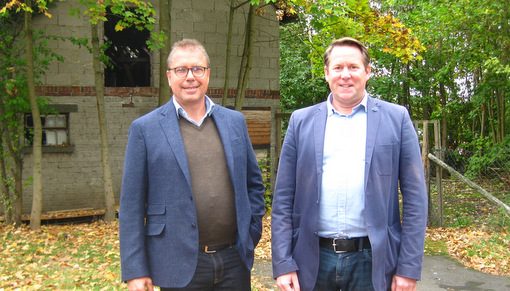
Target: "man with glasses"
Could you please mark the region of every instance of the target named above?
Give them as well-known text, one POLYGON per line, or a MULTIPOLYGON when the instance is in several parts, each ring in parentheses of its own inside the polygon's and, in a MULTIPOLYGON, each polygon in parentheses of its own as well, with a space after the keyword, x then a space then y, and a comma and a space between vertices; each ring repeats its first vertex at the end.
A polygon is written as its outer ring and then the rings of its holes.
POLYGON ((250 271, 253 265, 255 247, 261 237, 262 227, 261 219, 265 212, 263 198, 264 188, 259 167, 249 138, 245 120, 241 113, 216 105, 206 94, 210 76, 210 62, 205 48, 197 40, 185 39, 174 44, 168 58, 167 77, 174 96, 167 104, 136 120, 131 124, 126 151, 119 214, 122 279, 128 282, 128 290, 153 290, 153 285, 160 286, 162 290, 250 290, 250 271))

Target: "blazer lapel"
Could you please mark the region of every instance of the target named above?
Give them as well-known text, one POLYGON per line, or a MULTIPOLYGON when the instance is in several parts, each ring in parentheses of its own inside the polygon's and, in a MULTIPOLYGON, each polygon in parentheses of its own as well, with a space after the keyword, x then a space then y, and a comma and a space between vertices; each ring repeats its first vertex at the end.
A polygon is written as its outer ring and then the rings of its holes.
POLYGON ((234 161, 231 138, 229 127, 231 123, 226 115, 221 112, 220 108, 215 105, 215 108, 213 108, 211 117, 212 117, 214 121, 222 142, 225 154, 227 165, 230 173, 231 179, 234 179, 234 161))
MULTIPOLYGON (((327 116, 327 105, 325 101, 318 106, 316 111, 314 115, 314 130, 313 134, 315 149, 315 157, 316 161, 317 173, 321 173, 323 164, 324 141, 326 124, 327 116)), ((321 190, 322 182, 322 174, 317 174, 317 187, 318 199, 320 199, 321 190)))
POLYGON ((179 125, 175 107, 171 100, 165 105, 165 108, 161 111, 162 117, 160 121, 161 126, 172 151, 180 167, 183 172, 189 186, 191 189, 191 184, 186 152, 182 138, 179 125))
POLYGON ((381 110, 378 100, 368 96, 367 105, 367 124, 366 147, 366 155, 365 157, 366 161, 365 166, 365 171, 364 186, 366 190, 369 174, 369 170, 371 165, 372 157, 379 128, 381 114, 380 114, 379 110, 381 110))

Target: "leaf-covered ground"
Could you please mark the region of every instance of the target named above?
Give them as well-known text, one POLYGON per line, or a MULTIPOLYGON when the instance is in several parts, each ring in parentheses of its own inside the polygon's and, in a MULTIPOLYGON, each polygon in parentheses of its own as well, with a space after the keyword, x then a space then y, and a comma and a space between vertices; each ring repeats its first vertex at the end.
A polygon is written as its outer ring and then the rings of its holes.
MULTIPOLYGON (((0 225, 0 290, 125 290, 125 285, 120 280, 120 265, 118 231, 118 223, 109 223, 95 222, 73 225, 56 225, 42 226, 40 231, 32 232, 26 227, 17 229, 10 226, 0 225)), ((427 232, 428 243, 442 242, 450 255, 470 267, 488 273, 500 275, 510 275, 509 256, 510 237, 505 231, 496 235, 487 232, 460 228, 429 228, 427 232)), ((270 234, 270 217, 264 217, 264 234, 256 250, 256 258, 267 259, 271 257, 270 234)), ((251 284, 255 290, 267 290, 254 277, 251 284)), ((438 248, 434 248, 429 254, 437 253, 438 248)))
POLYGON ((108 224, 97 222, 89 224, 42 226, 40 230, 32 232, 26 227, 16 229, 10 226, 1 226, 0 249, 0 290, 115 290, 121 288, 118 231, 118 223, 108 224))
MULTIPOLYGON (((16 228, 0 224, 0 291, 15 290, 125 290, 125 284, 120 281, 120 264, 118 230, 118 223, 104 223, 100 222, 66 225, 45 225, 38 231, 30 231, 28 227, 16 228)), ((487 200, 456 182, 450 182, 445 185, 444 223, 446 227, 431 227, 427 228, 426 255, 447 255, 456 259, 467 266, 480 271, 496 275, 510 276, 510 234, 507 232, 510 224, 510 218, 487 200)), ((264 225, 263 236, 255 252, 256 259, 271 259, 270 217, 266 216, 263 221, 264 225)), ((58 213, 46 218, 62 218, 75 215, 97 215, 97 213, 58 213)), ((498 188, 491 191, 508 203, 508 192, 498 188)), ((252 282, 252 290, 267 290, 254 275, 252 282)), ((502 184, 503 188, 508 189, 508 185, 502 184)))
MULTIPOLYGON (((481 230, 461 228, 443 228, 428 228, 426 236, 429 245, 439 242, 444 243, 447 252, 449 256, 456 259, 466 266, 489 274, 510 276, 510 235, 504 230, 498 233, 491 233, 481 230)), ((438 254, 442 249, 430 251, 427 246, 425 254, 438 254)))
MULTIPOLYGON (((0 224, 0 291, 15 290, 126 290, 126 285, 120 281, 120 261, 118 231, 118 222, 105 223, 100 222, 62 225, 43 225, 39 231, 30 231, 28 226, 17 228, 0 224)), ((256 252, 258 258, 270 258, 270 241, 269 232, 265 231, 256 252)), ((253 290, 265 290, 264 286, 254 277, 252 281, 253 290)), ((77 214, 62 212, 51 218, 64 218, 77 214)), ((267 225, 269 220, 265 219, 266 230, 270 229, 267 225)), ((98 214, 84 212, 77 215, 98 214)))

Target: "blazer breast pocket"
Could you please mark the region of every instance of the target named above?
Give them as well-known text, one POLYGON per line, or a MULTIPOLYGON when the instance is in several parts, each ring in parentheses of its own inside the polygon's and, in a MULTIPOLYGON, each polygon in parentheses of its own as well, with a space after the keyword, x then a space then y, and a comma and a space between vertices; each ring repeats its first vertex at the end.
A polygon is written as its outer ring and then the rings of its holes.
POLYGON ((397 144, 383 144, 381 145, 375 145, 373 157, 373 164, 376 170, 379 175, 386 176, 391 175, 396 165, 396 152, 397 144))

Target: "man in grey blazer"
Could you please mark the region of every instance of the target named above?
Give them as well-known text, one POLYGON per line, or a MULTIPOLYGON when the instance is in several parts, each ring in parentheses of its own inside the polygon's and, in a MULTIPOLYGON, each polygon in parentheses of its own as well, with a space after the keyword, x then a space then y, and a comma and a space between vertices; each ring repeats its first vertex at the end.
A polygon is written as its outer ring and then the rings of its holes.
POLYGON ((173 93, 172 101, 133 121, 130 129, 126 151, 119 212, 122 280, 127 281, 129 290, 153 290, 153 285, 160 286, 162 290, 250 290, 250 271, 253 265, 254 249, 262 234, 262 218, 265 212, 263 196, 264 190, 260 170, 248 134, 246 123, 242 113, 216 105, 206 94, 210 76, 210 62, 205 48, 197 40, 185 39, 174 44, 168 58, 167 77, 173 93))
POLYGON ((273 273, 281 290, 416 290, 416 281, 420 279, 427 218, 427 198, 418 139, 409 115, 404 107, 372 98, 365 92, 365 85, 370 76, 369 55, 367 48, 357 40, 349 37, 333 41, 324 54, 325 73, 331 92, 326 102, 296 111, 291 116, 281 153, 272 209, 272 241, 273 273), (399 189, 402 196, 402 218, 399 207, 399 189))

